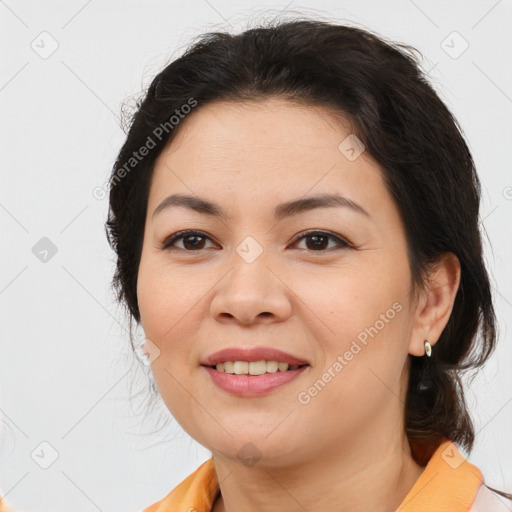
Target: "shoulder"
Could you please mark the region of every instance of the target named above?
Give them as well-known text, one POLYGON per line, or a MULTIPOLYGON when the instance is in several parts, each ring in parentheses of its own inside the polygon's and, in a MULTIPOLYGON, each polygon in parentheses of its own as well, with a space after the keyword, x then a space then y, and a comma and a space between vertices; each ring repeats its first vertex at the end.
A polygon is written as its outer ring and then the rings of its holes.
POLYGON ((219 485, 212 457, 199 466, 196 470, 175 487, 172 490, 167 496, 140 512, 167 512, 170 510, 183 511, 185 512, 191 509, 203 510, 210 512, 219 491, 219 485))

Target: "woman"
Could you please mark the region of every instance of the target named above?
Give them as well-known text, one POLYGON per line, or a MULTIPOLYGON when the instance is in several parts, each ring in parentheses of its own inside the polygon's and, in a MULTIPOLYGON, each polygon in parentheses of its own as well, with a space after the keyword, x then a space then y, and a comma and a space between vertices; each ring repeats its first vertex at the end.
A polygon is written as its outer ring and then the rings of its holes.
POLYGON ((460 371, 482 366, 496 346, 495 319, 488 275, 483 262, 479 222, 480 185, 471 155, 455 119, 422 75, 410 47, 386 42, 365 30, 313 20, 298 20, 272 24, 237 35, 208 33, 155 77, 133 120, 111 175, 108 236, 118 258, 114 283, 132 318, 145 329, 145 350, 158 391, 172 415, 189 435, 212 452, 212 457, 147 512, 166 511, 382 510, 429 511, 506 510, 512 496, 486 488, 481 471, 465 459, 458 447, 471 451, 475 435, 460 382, 460 371))

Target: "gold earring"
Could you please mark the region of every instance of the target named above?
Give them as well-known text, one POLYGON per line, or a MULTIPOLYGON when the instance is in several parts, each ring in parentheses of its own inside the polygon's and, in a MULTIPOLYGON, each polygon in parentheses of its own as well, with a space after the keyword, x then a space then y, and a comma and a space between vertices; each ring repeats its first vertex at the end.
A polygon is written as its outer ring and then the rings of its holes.
POLYGON ((431 357, 432 352, 432 348, 431 345, 428 340, 425 340, 424 343, 425 348, 425 352, 428 357, 431 357))

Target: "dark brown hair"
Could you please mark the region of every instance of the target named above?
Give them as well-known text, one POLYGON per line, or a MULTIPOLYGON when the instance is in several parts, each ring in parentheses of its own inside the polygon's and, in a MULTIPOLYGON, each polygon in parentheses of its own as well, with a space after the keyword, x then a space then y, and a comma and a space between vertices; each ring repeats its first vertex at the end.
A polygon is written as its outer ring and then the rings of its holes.
POLYGON ((423 287, 429 270, 444 253, 455 253, 461 265, 461 279, 451 316, 435 347, 431 358, 410 356, 410 374, 405 409, 406 432, 416 461, 423 466, 446 437, 471 451, 475 436, 460 377, 463 371, 482 367, 496 346, 496 322, 488 274, 483 259, 479 219, 480 185, 473 160, 457 121, 436 93, 421 69, 414 47, 388 41, 366 30, 312 19, 297 19, 285 21, 275 20, 236 35, 220 32, 205 33, 154 78, 131 120, 126 140, 117 157, 110 181, 110 211, 106 225, 109 241, 117 256, 117 266, 113 281, 119 303, 124 302, 134 320, 140 322, 136 290, 150 182, 155 160, 178 130, 168 124, 171 117, 185 113, 184 105, 197 101, 197 108, 216 100, 247 102, 276 96, 306 105, 326 107, 349 122, 352 131, 384 170, 384 178, 405 225, 412 283, 423 287), (152 147, 146 156, 130 168, 125 165, 150 138, 152 147))

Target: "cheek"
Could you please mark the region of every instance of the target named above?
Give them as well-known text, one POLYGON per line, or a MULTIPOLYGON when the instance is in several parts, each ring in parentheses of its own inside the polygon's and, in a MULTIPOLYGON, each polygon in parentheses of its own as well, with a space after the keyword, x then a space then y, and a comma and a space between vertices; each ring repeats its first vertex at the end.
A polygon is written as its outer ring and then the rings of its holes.
POLYGON ((187 425, 190 420, 190 411, 194 404, 190 402, 190 394, 184 390, 183 385, 188 389, 192 370, 198 371, 190 366, 191 351, 191 340, 195 334, 190 325, 199 325, 199 319, 195 317, 199 309, 193 309, 199 298, 194 294, 195 284, 189 280, 185 283, 178 273, 166 270, 148 259, 141 261, 137 285, 138 301, 144 335, 156 345, 160 351, 158 357, 151 363, 151 370, 160 395, 167 408, 180 424, 187 425))
POLYGON ((165 341, 176 337, 184 325, 189 322, 188 316, 193 310, 201 295, 201 286, 197 281, 161 264, 148 258, 141 260, 138 277, 137 288, 138 301, 142 325, 148 338, 153 338, 162 351, 167 349, 165 341))
POLYGON ((403 294, 402 285, 398 280, 391 277, 392 273, 383 271, 375 263, 353 268, 342 268, 327 272, 323 270, 324 275, 322 280, 309 273, 306 279, 301 279, 303 283, 300 294, 305 303, 314 305, 315 310, 321 318, 325 318, 326 324, 332 328, 333 337, 355 335, 366 327, 376 322, 381 314, 385 313, 397 300, 402 301, 403 294))
POLYGON ((401 375, 407 352, 406 346, 403 342, 406 336, 407 322, 407 309, 397 290, 355 286, 357 281, 344 280, 344 289, 339 289, 325 304, 329 312, 327 323, 330 329, 321 331, 329 333, 315 339, 317 350, 321 347, 324 360, 319 364, 300 397, 302 403, 310 403, 302 412, 313 417, 322 416, 334 433, 339 430, 341 421, 346 432, 357 432, 365 422, 371 423, 383 409, 396 402, 401 393, 401 375), (338 411, 339 415, 325 416, 325 410, 338 411))
MULTIPOLYGON (((341 355, 344 375, 355 383, 362 382, 370 376, 372 371, 386 379, 394 380, 399 374, 402 366, 401 361, 406 357, 409 320, 408 306, 406 302, 409 283, 406 272, 400 272, 396 265, 376 262, 371 265, 349 271, 340 271, 327 282, 316 295, 309 294, 310 301, 304 302, 315 305, 311 308, 320 312, 319 316, 325 319, 325 325, 329 328, 322 328, 322 346, 325 356, 324 369, 335 372, 334 365, 341 355)), ((340 371, 340 365, 335 366, 340 371)))
POLYGON ((139 268, 137 284, 137 297, 141 319, 141 323, 147 338, 151 338, 155 343, 161 336, 163 313, 166 308, 166 296, 169 294, 165 292, 165 288, 161 286, 159 276, 155 269, 143 257, 139 268))

